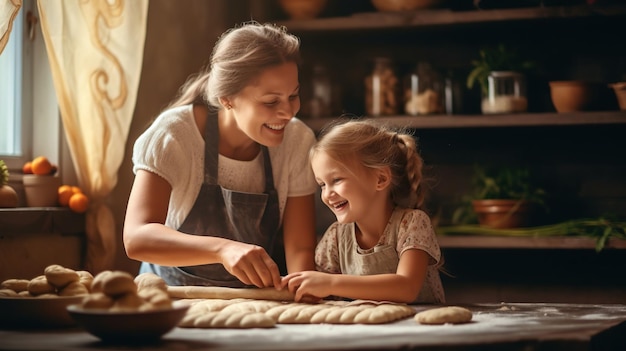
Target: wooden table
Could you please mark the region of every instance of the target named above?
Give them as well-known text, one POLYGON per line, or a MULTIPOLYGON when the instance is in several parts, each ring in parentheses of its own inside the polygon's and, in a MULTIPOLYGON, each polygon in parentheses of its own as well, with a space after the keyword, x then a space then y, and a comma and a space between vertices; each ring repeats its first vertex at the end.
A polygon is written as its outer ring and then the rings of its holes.
MULTIPOLYGON (((176 328, 161 339, 158 343, 149 345, 108 345, 79 328, 56 330, 0 330, 0 350, 73 350, 78 351, 101 350, 363 350, 367 349, 442 350, 626 350, 626 305, 594 305, 538 303, 467 304, 474 315, 471 323, 454 325, 421 326, 411 318, 388 324, 378 325, 288 325, 282 324, 270 329, 196 329, 176 328)), ((434 306, 414 306, 417 312, 434 306)))

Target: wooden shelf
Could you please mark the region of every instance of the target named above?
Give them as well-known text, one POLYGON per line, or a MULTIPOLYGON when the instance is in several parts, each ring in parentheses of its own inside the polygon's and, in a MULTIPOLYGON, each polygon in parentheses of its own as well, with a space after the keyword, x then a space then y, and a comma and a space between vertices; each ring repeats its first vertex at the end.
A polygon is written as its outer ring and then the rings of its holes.
MULTIPOLYGON (((531 127, 554 126, 589 125, 612 124, 626 124, 626 111, 602 111, 597 112, 553 113, 532 113, 497 115, 442 115, 420 116, 395 116, 375 117, 378 121, 401 127, 427 129, 476 128, 503 127, 531 127)), ((341 117, 330 117, 313 119, 303 118, 304 122, 315 131, 319 131, 325 126, 341 117)))
POLYGON ((292 32, 301 34, 308 32, 338 31, 391 29, 428 27, 461 24, 465 24, 529 20, 539 19, 582 18, 605 16, 621 16, 626 15, 626 5, 621 4, 609 6, 587 6, 583 5, 573 6, 534 7, 510 9, 455 11, 447 9, 440 9, 394 12, 376 12, 358 13, 351 16, 320 18, 308 20, 291 20, 277 22, 285 26, 292 32))
MULTIPOLYGON (((442 249, 542 249, 595 249, 596 240, 592 238, 582 237, 570 237, 566 236, 560 237, 520 237, 498 236, 447 235, 438 235, 438 241, 442 249)), ((610 239, 603 249, 626 249, 626 240, 618 239, 610 239)))

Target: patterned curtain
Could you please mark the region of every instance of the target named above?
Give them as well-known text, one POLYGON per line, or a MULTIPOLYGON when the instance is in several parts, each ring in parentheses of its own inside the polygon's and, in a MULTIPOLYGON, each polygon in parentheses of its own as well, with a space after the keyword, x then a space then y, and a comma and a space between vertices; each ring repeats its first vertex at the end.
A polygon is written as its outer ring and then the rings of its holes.
POLYGON ((147 18, 148 0, 37 0, 40 18, 65 134, 80 186, 91 200, 87 214, 87 240, 86 269, 95 274, 113 267, 117 240, 115 220, 107 201, 110 193, 117 184, 117 173, 124 157, 124 150, 135 106, 143 56, 147 18))
POLYGON ((22 5, 22 0, 0 0, 0 55, 8 42, 13 22, 18 12, 22 5))

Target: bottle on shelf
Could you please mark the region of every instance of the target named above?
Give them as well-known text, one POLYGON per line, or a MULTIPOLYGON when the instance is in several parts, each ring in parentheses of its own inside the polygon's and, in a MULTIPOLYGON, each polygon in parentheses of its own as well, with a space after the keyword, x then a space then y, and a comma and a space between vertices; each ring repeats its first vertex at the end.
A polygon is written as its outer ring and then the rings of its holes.
POLYGON ((374 66, 372 72, 365 79, 365 109, 368 116, 382 116, 395 115, 399 113, 400 97, 399 99, 400 83, 393 66, 391 59, 384 57, 379 57, 374 59, 374 66))
POLYGON ((333 113, 332 103, 333 105, 333 87, 331 78, 325 65, 319 63, 314 65, 311 78, 311 96, 309 100, 309 106, 308 113, 310 118, 330 117, 333 113))

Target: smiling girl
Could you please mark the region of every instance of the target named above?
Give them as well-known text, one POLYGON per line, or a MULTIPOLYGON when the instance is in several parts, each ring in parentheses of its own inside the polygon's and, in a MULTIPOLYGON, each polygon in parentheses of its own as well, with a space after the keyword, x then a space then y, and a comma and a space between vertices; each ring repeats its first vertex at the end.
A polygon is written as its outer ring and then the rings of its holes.
POLYGON ((416 142, 412 135, 393 131, 368 120, 358 121, 353 120, 335 126, 328 131, 311 150, 310 159, 315 177, 321 189, 321 199, 335 214, 337 221, 328 228, 317 247, 315 257, 317 271, 291 273, 283 279, 283 285, 296 294, 297 301, 309 297, 322 298, 333 296, 354 299, 361 299, 410 303, 443 303, 445 300, 438 269, 441 253, 430 218, 421 208, 424 198, 422 179, 423 161, 416 149, 416 142))

